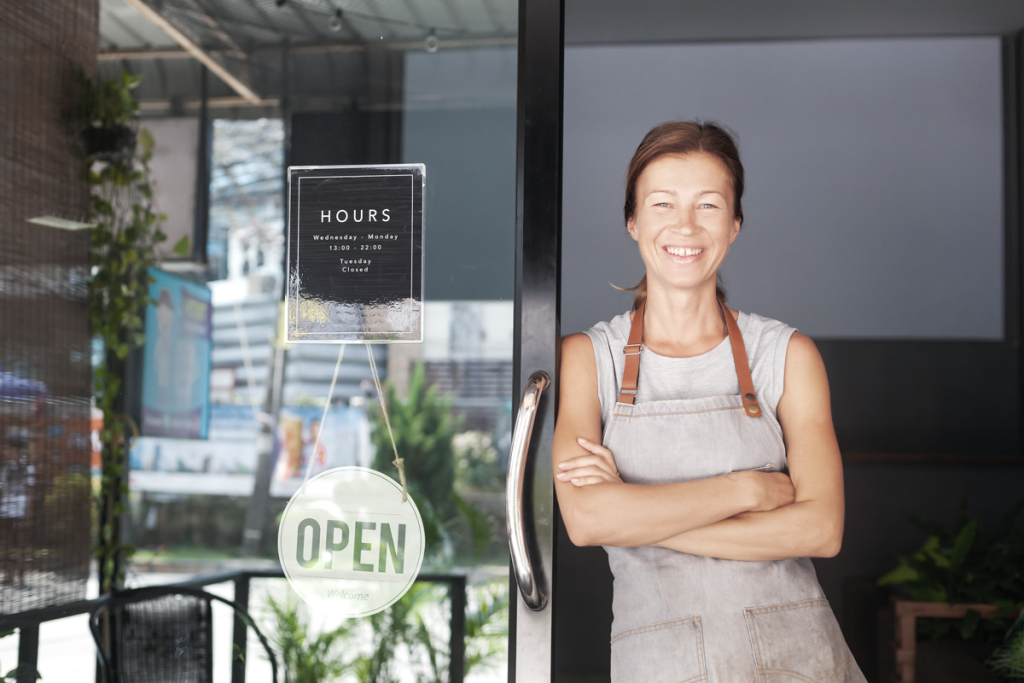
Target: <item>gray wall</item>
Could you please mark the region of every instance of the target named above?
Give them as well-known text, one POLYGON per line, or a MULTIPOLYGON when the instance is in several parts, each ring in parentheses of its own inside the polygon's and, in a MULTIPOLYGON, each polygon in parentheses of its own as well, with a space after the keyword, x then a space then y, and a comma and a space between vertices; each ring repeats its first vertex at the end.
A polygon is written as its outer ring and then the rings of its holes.
POLYGON ((625 168, 646 130, 667 119, 717 119, 737 132, 747 173, 744 228, 722 268, 732 306, 783 320, 815 338, 1003 339, 1002 111, 999 38, 969 38, 581 47, 566 48, 563 213, 563 332, 578 331, 623 311, 630 299, 607 286, 636 284, 644 268, 622 225, 621 210, 625 168))

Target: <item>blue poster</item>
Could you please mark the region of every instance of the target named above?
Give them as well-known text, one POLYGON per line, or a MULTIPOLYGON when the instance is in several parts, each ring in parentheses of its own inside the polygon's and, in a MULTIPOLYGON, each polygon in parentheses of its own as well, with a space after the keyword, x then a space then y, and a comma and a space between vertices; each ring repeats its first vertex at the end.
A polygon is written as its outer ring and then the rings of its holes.
POLYGON ((211 352, 211 294, 209 289, 153 268, 150 272, 156 281, 150 285, 150 295, 154 301, 146 310, 146 339, 144 353, 142 435, 159 436, 206 439, 209 420, 209 391, 211 352))

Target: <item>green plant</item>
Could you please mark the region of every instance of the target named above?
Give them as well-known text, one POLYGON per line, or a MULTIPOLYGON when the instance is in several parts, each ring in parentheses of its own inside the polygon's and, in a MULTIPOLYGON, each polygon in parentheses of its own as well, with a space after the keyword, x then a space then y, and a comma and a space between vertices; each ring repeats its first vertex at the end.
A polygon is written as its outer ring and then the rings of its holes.
POLYGON ((352 669, 354 662, 346 660, 344 647, 356 623, 350 620, 333 630, 316 634, 311 633, 307 621, 303 615, 298 601, 293 598, 279 601, 268 595, 266 603, 274 619, 274 626, 269 639, 280 656, 280 666, 284 667, 289 683, 328 683, 352 669))
POLYGON ((493 668, 498 657, 506 654, 508 639, 509 588, 508 582, 496 582, 476 587, 471 593, 466 616, 465 673, 493 668))
POLYGON ((493 517, 482 510, 470 504, 453 491, 452 498, 460 514, 460 518, 451 520, 447 526, 463 541, 462 545, 468 546, 474 558, 481 558, 495 540, 495 531, 497 524, 493 517))
POLYGON ((138 106, 132 92, 141 82, 142 76, 123 71, 119 78, 96 86, 80 68, 76 74, 79 95, 75 108, 67 113, 67 117, 75 128, 80 129, 90 127, 110 129, 127 126, 135 117, 138 111, 138 106))
POLYGON ((500 492, 504 487, 504 474, 497 465, 498 453, 492 442, 491 434, 481 431, 467 431, 453 436, 453 449, 456 462, 456 486, 461 489, 480 489, 500 492))
MULTIPOLYGON (((445 601, 446 589, 441 585, 416 582, 411 589, 387 609, 360 620, 348 620, 340 628, 314 635, 301 608, 294 599, 283 602, 268 597, 266 603, 274 620, 270 639, 278 653, 292 683, 319 683, 340 679, 362 683, 398 683, 411 673, 417 683, 447 683, 449 676, 448 631, 434 628, 435 620, 444 613, 437 607, 445 601)), ((509 587, 503 582, 470 587, 466 615, 465 652, 465 674, 495 666, 497 658, 506 652, 509 587)))
POLYGON ((1024 614, 1023 612, 1006 635, 1003 642, 986 662, 986 666, 1003 679, 1013 681, 1019 681, 1024 680, 1024 614))
MULTIPOLYGON (((353 670, 359 683, 399 683, 399 670, 396 654, 404 647, 408 652, 410 644, 414 644, 416 625, 414 621, 418 604, 426 598, 437 594, 434 586, 422 584, 414 584, 412 588, 387 609, 370 616, 368 622, 373 634, 371 649, 358 658, 353 670)), ((415 657, 410 656, 410 665, 415 657)))
MULTIPOLYGON (((442 518, 448 519, 454 511, 451 498, 454 482, 454 461, 452 440, 460 421, 452 416, 450 400, 439 395, 435 387, 427 387, 424 365, 418 362, 411 373, 407 399, 402 400, 390 382, 385 385, 385 400, 398 453, 403 459, 408 486, 417 502, 425 498, 442 518)), ((372 413, 373 422, 372 441, 377 451, 372 465, 375 470, 391 474, 395 472, 392 447, 386 425, 379 408, 372 413)))
MULTIPOLYGON (((102 445, 102 472, 99 496, 100 524, 95 554, 100 563, 101 592, 110 592, 122 581, 124 560, 131 555, 132 547, 121 542, 120 520, 125 511, 124 497, 128 489, 123 477, 124 450, 129 421, 125 413, 123 388, 128 354, 144 342, 144 317, 146 306, 151 302, 149 270, 155 262, 154 247, 167 238, 158 226, 163 217, 155 212, 149 168, 154 142, 147 129, 139 132, 139 148, 130 154, 104 158, 85 156, 85 172, 91 187, 92 248, 91 253, 92 278, 89 284, 89 310, 93 335, 101 339, 104 349, 102 365, 95 370, 93 392, 96 406, 103 412, 102 445)), ((77 120, 92 125, 125 125, 139 109, 131 93, 140 78, 123 72, 121 79, 97 86, 81 75, 77 120)), ((188 250, 187 238, 175 245, 175 252, 184 253, 188 250)))
MULTIPOLYGON (((987 533, 979 520, 967 517, 965 497, 957 515, 952 533, 935 523, 909 514, 908 519, 929 536, 920 548, 909 557, 899 556, 899 565, 878 580, 878 585, 899 585, 911 599, 936 602, 993 604, 999 606, 999 613, 1005 615, 1024 605, 1024 534, 1016 525, 1016 519, 1024 508, 1024 498, 1013 505, 1003 516, 992 533, 987 533)), ((919 633, 927 638, 936 639, 950 637, 968 640, 997 641, 1008 625, 1005 619, 982 620, 977 612, 971 610, 964 619, 918 619, 919 633)))
MULTIPOLYGON (((418 683, 445 683, 449 680, 448 633, 438 634, 431 629, 427 613, 429 608, 442 600, 443 589, 438 585, 414 584, 413 588, 390 608, 368 618, 377 642, 372 651, 361 657, 354 669, 359 683, 397 683, 396 653, 402 652, 418 683), (445 642, 437 642, 440 636, 445 642)), ((506 583, 471 587, 466 615, 464 674, 493 667, 497 658, 505 653, 507 640, 508 591, 506 583)))
MULTIPOLYGON (((468 458, 467 451, 474 451, 479 459, 487 460, 489 448, 496 464, 496 452, 481 432, 465 432, 471 436, 456 435, 461 419, 452 416, 450 400, 437 394, 436 387, 428 387, 424 366, 418 362, 411 373, 407 399, 401 399, 390 382, 385 384, 385 399, 398 454, 404 461, 407 484, 420 512, 424 525, 427 564, 439 569, 452 565, 457 554, 480 558, 494 541, 495 522, 491 516, 467 502, 455 492, 456 461, 460 458, 456 448, 462 449, 461 455, 468 458)), ((371 412, 372 430, 371 436, 376 452, 372 465, 374 469, 394 475, 393 452, 387 427, 379 407, 371 412)))

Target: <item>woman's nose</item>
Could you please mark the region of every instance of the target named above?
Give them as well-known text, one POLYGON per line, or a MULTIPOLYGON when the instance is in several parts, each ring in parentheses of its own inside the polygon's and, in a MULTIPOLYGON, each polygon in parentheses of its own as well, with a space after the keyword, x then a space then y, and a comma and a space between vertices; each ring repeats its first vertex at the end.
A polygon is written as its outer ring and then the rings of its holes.
POLYGON ((696 228, 696 213, 692 210, 682 210, 677 213, 674 229, 682 233, 687 234, 693 232, 696 228))

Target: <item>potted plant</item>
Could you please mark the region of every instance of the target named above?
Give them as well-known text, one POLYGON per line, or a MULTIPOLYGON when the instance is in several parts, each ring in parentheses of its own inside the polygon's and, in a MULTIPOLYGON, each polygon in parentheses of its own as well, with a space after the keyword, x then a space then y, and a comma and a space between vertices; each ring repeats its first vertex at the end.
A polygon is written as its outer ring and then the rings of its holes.
POLYGON ((141 83, 141 75, 133 75, 124 70, 119 79, 96 86, 79 68, 77 75, 79 94, 77 105, 68 116, 77 145, 84 156, 92 160, 115 161, 129 159, 135 154, 137 135, 132 125, 138 110, 138 106, 131 91, 141 83))
POLYGON ((898 566, 878 580, 878 585, 895 587, 891 602, 894 620, 896 649, 894 655, 898 682, 911 683, 915 677, 915 659, 918 640, 989 644, 988 647, 974 647, 982 661, 1003 638, 1012 620, 1024 606, 1024 532, 1016 526, 1016 519, 1024 508, 1024 500, 1019 501, 1006 512, 990 534, 977 518, 968 518, 965 498, 957 515, 953 530, 948 531, 940 525, 917 516, 908 516, 909 521, 929 535, 921 547, 910 556, 900 556, 898 566))

